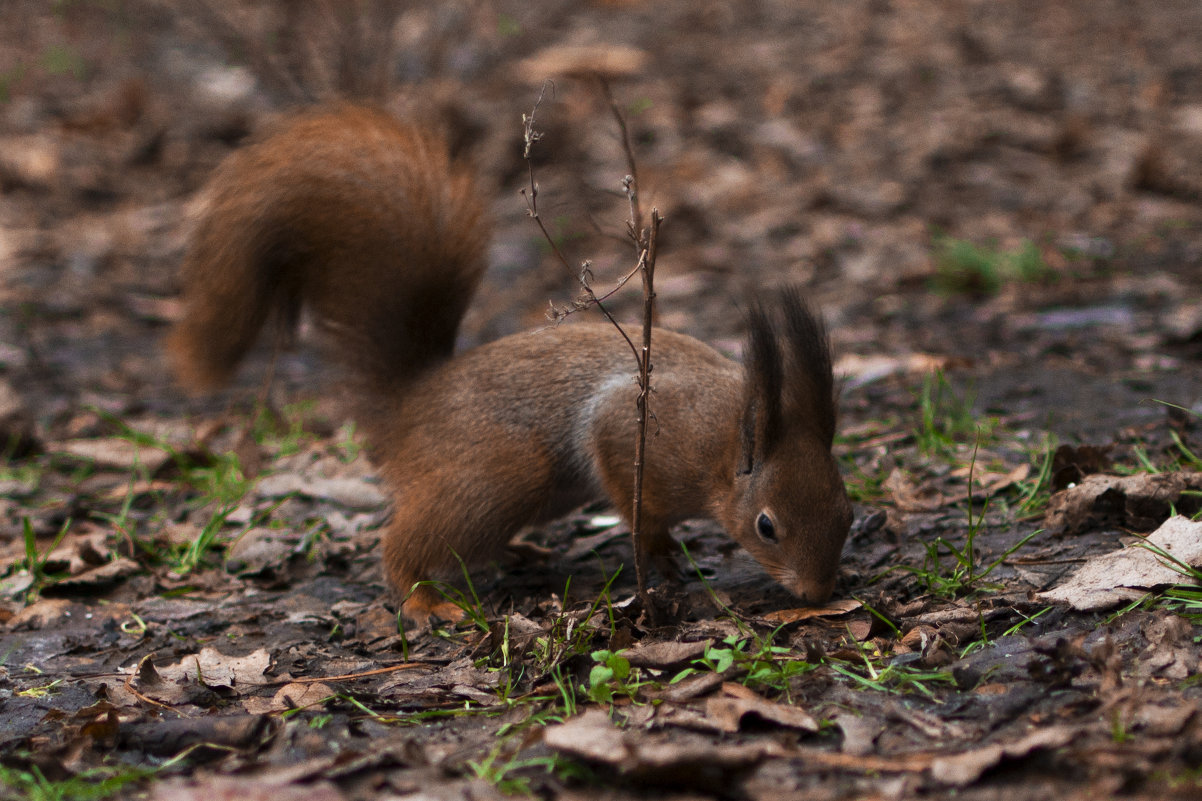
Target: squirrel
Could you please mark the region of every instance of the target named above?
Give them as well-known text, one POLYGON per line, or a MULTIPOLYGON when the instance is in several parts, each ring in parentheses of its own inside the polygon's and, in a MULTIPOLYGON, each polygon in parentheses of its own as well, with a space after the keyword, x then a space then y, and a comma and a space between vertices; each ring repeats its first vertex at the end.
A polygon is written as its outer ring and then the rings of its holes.
MULTIPOLYGON (((566 324, 507 336, 455 355, 457 327, 485 270, 489 223, 470 170, 452 159, 437 137, 375 109, 341 104, 297 113, 229 156, 214 173, 182 266, 182 313, 169 335, 168 353, 177 377, 192 392, 222 386, 272 317, 285 333, 294 330, 302 307, 308 308, 355 379, 356 415, 395 504, 382 540, 384 569, 409 618, 460 619, 463 613, 426 582, 495 556, 519 530, 605 496, 628 521, 632 508, 637 386, 633 358, 614 326, 601 323, 566 324)), ((823 325, 795 290, 783 290, 773 301, 750 308, 743 366, 692 337, 658 328, 653 337, 653 409, 657 427, 646 448, 641 545, 662 571, 672 564, 670 526, 689 518, 713 518, 781 584, 807 603, 823 603, 833 591, 840 554, 852 521, 852 509, 831 448, 837 422, 830 347, 823 325)))

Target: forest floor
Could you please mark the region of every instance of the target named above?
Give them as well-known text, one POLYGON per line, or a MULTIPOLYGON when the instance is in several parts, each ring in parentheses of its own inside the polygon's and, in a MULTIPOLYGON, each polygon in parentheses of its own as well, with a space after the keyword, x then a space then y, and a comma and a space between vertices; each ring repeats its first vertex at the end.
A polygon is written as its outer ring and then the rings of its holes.
MULTIPOLYGON (((412 4, 387 23, 341 28, 332 4, 316 4, 290 24, 283 3, 6 2, 0 10, 0 504, 0 798, 487 799, 514 793, 554 799, 1196 798, 1202 782, 1202 373, 1202 9, 1194 0, 1159 2, 648 2, 412 4), (738 356, 746 304, 756 290, 798 284, 827 317, 842 387, 836 453, 857 511, 832 602, 803 609, 712 523, 687 523, 674 533, 690 554, 679 589, 653 588, 654 616, 635 594, 628 532, 609 509, 590 506, 524 537, 547 553, 473 571, 464 623, 406 630, 384 585, 376 543, 390 507, 353 425, 345 417, 315 334, 281 360, 270 407, 255 406, 266 348, 221 395, 189 399, 171 382, 160 341, 177 312, 178 272, 194 198, 219 160, 279 111, 352 84, 370 44, 391 41, 389 107, 441 130, 480 168, 496 224, 490 272, 463 325, 462 347, 546 323, 543 310, 576 292, 526 213, 522 123, 549 79, 533 166, 555 241, 607 283, 633 264, 619 182, 628 169, 609 103, 590 73, 602 72, 631 129, 643 202, 665 214, 658 278, 659 321, 738 356)), ((614 303, 621 319, 638 318, 637 289, 614 303)))

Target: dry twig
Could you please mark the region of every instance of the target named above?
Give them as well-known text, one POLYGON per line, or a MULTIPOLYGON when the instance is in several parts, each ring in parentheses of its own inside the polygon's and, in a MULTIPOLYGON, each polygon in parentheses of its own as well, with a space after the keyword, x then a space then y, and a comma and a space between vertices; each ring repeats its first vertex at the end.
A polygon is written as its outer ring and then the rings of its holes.
POLYGON ((573 271, 566 257, 542 221, 537 204, 538 188, 531 157, 532 148, 543 136, 534 127, 535 117, 549 87, 553 90, 553 84, 546 81, 530 114, 524 116, 524 156, 528 166, 529 184, 523 191, 529 216, 535 221, 558 261, 575 276, 581 287, 581 295, 568 307, 551 306, 550 315, 557 322, 575 312, 595 305, 630 347, 636 361, 639 392, 636 404, 637 424, 634 466, 634 485, 631 524, 635 555, 635 571, 639 594, 649 615, 654 616, 654 607, 647 592, 645 558, 641 526, 647 425, 651 416, 650 405, 651 346, 655 304, 654 279, 658 234, 662 218, 656 208, 652 210, 650 226, 644 226, 638 191, 637 167, 626 122, 606 82, 600 79, 601 88, 620 130, 629 172, 621 182, 629 204, 628 234, 635 246, 637 259, 634 267, 618 279, 614 287, 599 296, 592 286, 591 262, 583 262, 579 271, 573 271), (644 303, 641 347, 637 345, 605 306, 605 302, 636 274, 641 275, 644 303))

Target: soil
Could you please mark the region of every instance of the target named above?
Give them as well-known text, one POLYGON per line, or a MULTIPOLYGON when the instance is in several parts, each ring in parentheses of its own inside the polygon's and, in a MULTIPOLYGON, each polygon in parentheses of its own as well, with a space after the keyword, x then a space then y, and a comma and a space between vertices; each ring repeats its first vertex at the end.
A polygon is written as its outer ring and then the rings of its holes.
MULTIPOLYGON (((0 432, 6 444, 0 487, 0 797, 483 799, 514 792, 558 799, 1005 798, 1194 797, 1202 780, 1199 577, 1202 503, 1202 6, 1194 2, 676 2, 327 4, 6 1, 0 12, 0 432), (271 355, 263 346, 227 391, 190 399, 171 381, 160 341, 177 314, 178 270, 198 192, 219 161, 277 114, 309 102, 363 94, 438 131, 478 167, 496 223, 488 276, 461 329, 461 348, 545 324, 547 306, 571 301, 581 263, 606 287, 635 264, 620 180, 631 171, 606 91, 629 127, 642 205, 665 215, 656 282, 659 321, 737 356, 750 299, 784 285, 799 286, 827 320, 841 382, 838 456, 857 512, 832 603, 805 610, 711 522, 686 523, 675 535, 689 550, 678 582, 656 582, 650 609, 635 591, 628 531, 601 505, 527 533, 514 560, 472 572, 475 618, 421 629, 399 627, 375 547, 389 503, 345 413, 339 377, 310 326, 279 363, 266 412, 254 403, 271 355), (565 268, 530 220, 524 196, 532 182, 565 268), (523 114, 544 137, 522 158, 523 114)), ((637 320, 643 302, 632 285, 611 304, 620 320, 637 320)))

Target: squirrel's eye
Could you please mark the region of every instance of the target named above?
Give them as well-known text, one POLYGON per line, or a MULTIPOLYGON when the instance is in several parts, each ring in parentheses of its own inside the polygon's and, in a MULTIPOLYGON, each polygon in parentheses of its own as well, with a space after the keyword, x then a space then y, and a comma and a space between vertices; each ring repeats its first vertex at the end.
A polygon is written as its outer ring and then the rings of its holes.
POLYGON ((771 543, 777 543, 777 536, 774 523, 766 513, 761 512, 758 516, 756 522, 756 530, 759 536, 764 540, 771 543))

